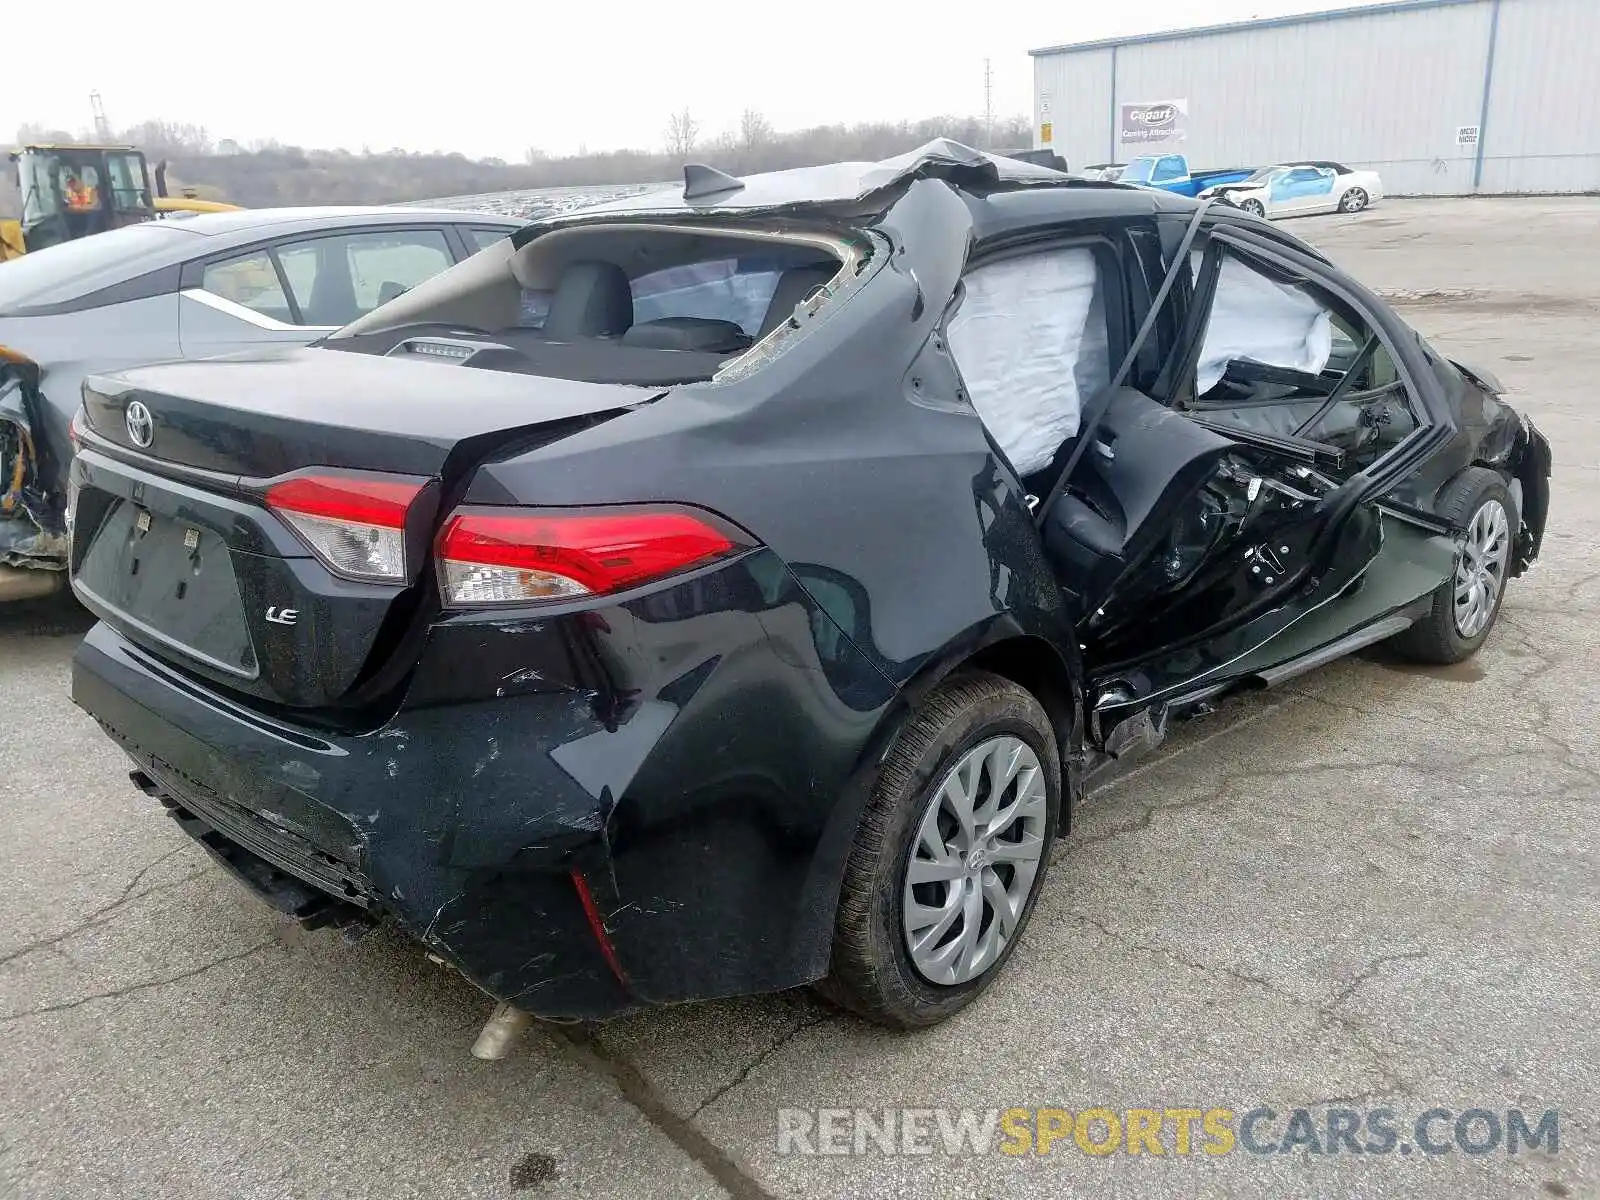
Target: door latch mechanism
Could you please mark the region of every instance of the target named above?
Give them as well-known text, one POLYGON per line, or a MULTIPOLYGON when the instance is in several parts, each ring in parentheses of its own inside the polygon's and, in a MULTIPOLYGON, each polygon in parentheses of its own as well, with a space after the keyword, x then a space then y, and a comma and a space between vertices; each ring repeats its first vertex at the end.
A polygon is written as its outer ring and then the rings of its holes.
POLYGON ((1275 548, 1269 544, 1260 544, 1246 551, 1244 559, 1249 566, 1252 577, 1264 585, 1272 585, 1285 574, 1286 568, 1282 556, 1289 553, 1289 545, 1280 545, 1275 548))

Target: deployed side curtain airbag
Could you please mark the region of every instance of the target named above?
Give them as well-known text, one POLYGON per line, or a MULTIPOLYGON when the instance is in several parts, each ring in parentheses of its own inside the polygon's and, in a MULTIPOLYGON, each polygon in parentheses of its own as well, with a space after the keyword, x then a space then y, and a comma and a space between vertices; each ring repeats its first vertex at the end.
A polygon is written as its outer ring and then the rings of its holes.
POLYGON ((1109 379, 1109 354, 1097 271, 1091 250, 1077 247, 1015 257, 977 268, 964 278, 965 296, 948 329, 949 344, 980 418, 1019 474, 1025 476, 1046 468, 1062 445, 1077 434, 1084 397, 1104 387, 1109 379))
MULTIPOLYGON (((1317 374, 1326 367, 1332 352, 1331 314, 1306 292, 1271 279, 1231 255, 1224 255, 1197 368, 1196 395, 1203 395, 1218 383, 1231 360, 1245 360, 1317 374)), ((1198 254, 1191 260, 1197 275, 1200 261, 1198 254)))

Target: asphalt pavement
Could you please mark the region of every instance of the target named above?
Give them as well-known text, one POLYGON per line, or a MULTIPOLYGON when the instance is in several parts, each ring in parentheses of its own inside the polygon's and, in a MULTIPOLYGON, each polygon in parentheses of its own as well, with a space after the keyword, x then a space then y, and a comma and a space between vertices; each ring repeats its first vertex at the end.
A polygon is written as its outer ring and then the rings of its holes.
POLYGON ((356 942, 288 927, 230 880, 127 780, 123 756, 67 698, 68 661, 86 621, 64 604, 0 611, 0 1028, 0 1196, 43 1200, 340 1197, 811 1197, 1600 1196, 1600 1042, 1595 1016, 1600 980, 1600 748, 1595 739, 1600 591, 1600 199, 1392 201, 1356 218, 1309 218, 1291 226, 1391 296, 1445 350, 1495 371, 1554 443, 1553 509, 1541 564, 1512 587, 1496 632, 1476 660, 1455 669, 1414 669, 1369 652, 1190 722, 1149 761, 1093 795, 1057 856, 1025 942, 985 998, 939 1029, 898 1037, 835 1012, 806 992, 685 1007, 592 1028, 538 1026, 505 1062, 480 1063, 467 1052, 489 1002, 401 939, 381 933, 356 942), (1064 1118, 1041 1110, 1167 1113, 1164 1153, 1093 1152, 1111 1128, 1102 1116, 1085 1141, 1069 1133, 1041 1154, 1039 1130, 1064 1118), (1171 1110, 1231 1111, 1232 1151, 1174 1152, 1171 1110), (989 1154, 940 1140, 952 1122, 1015 1108, 989 1154), (1554 1111, 1558 1138, 1509 1153, 1512 1110, 1530 1126, 1554 1111), (1391 1109, 1400 1134, 1389 1153, 1369 1149, 1372 1110, 1391 1109), (1329 1109, 1369 1122, 1355 1143, 1329 1135, 1329 1109), (1307 1108, 1316 1150, 1294 1132, 1294 1109, 1307 1108), (1414 1137, 1418 1115, 1432 1119, 1433 1143, 1414 1137))

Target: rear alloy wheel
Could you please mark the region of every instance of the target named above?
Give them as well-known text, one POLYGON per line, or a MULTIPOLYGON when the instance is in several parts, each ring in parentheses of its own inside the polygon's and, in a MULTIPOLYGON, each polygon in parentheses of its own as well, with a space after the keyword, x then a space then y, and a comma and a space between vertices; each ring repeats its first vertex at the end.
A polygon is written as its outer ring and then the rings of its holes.
POLYGON ((1032 749, 1017 737, 1002 734, 983 741, 963 755, 928 801, 905 869, 902 900, 902 932, 914 968, 926 980, 946 987, 970 982, 994 964, 1014 936, 1041 867, 1047 804, 1041 764, 1032 749))
POLYGON ((1265 210, 1263 205, 1259 200, 1253 199, 1247 199, 1241 203, 1240 207, 1242 211, 1251 215, 1259 217, 1265 217, 1265 210))
POLYGON ((1060 806, 1060 763, 1051 723, 1037 700, 1018 685, 989 673, 969 672, 943 684, 911 715, 882 766, 845 869, 829 976, 817 986, 825 995, 862 1016, 899 1029, 933 1025, 964 1007, 994 978, 1023 933, 1047 869, 1060 806))
POLYGON ((1464 525, 1466 532, 1458 549, 1453 574, 1434 592, 1432 609, 1427 616, 1392 640, 1392 645, 1407 656, 1426 663, 1451 664, 1466 660, 1482 646, 1498 617, 1507 584, 1519 517, 1502 477, 1490 469, 1474 467, 1464 472, 1441 495, 1437 511, 1444 518, 1464 525))
POLYGON ((1339 203, 1339 211, 1346 213, 1356 213, 1365 209, 1369 202, 1369 197, 1364 189, 1358 187, 1350 189, 1343 194, 1339 203))

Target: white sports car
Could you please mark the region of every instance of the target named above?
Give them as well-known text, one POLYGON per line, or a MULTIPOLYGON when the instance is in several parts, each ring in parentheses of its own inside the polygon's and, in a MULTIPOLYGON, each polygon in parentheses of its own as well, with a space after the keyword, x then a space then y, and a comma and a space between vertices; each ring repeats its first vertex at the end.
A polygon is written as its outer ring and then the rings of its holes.
POLYGON ((1383 191, 1379 174, 1369 170, 1355 170, 1339 163, 1328 161, 1304 161, 1261 168, 1245 180, 1207 188, 1199 194, 1202 199, 1219 194, 1236 206, 1253 213, 1271 218, 1335 211, 1347 213, 1359 212, 1382 199, 1383 191))

